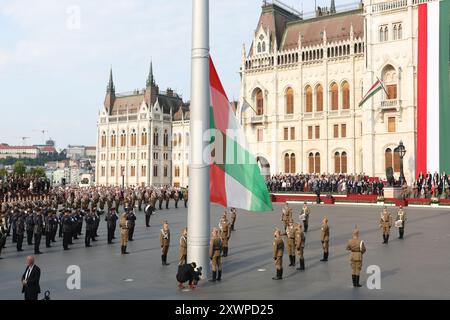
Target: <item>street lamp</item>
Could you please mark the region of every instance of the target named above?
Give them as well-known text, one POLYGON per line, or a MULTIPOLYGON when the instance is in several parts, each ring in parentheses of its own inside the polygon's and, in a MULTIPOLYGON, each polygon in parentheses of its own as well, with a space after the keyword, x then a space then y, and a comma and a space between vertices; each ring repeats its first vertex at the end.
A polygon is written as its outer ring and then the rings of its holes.
POLYGON ((399 178, 401 186, 403 186, 405 179, 403 167, 403 161, 404 157, 406 154, 406 149, 402 141, 400 141, 399 145, 397 148, 397 152, 399 153, 400 161, 400 178, 399 178))

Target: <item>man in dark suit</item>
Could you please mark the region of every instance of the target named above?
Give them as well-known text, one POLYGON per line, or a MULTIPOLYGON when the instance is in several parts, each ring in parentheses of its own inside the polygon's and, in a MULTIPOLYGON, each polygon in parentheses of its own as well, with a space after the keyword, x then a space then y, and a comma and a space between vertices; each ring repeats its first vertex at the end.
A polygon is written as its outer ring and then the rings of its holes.
POLYGON ((22 293, 24 293, 25 300, 38 300, 38 296, 40 292, 40 287, 39 283, 40 279, 40 268, 34 264, 34 257, 29 255, 26 259, 27 267, 22 277, 22 293))

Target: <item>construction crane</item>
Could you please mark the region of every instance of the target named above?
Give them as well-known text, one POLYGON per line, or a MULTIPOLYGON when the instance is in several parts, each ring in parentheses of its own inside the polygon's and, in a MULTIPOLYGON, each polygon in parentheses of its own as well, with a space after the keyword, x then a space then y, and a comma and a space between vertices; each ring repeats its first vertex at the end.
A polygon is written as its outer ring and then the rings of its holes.
POLYGON ((42 139, 44 145, 46 140, 45 137, 45 133, 48 133, 48 130, 43 129, 41 130, 33 130, 33 132, 40 132, 42 135, 42 139))

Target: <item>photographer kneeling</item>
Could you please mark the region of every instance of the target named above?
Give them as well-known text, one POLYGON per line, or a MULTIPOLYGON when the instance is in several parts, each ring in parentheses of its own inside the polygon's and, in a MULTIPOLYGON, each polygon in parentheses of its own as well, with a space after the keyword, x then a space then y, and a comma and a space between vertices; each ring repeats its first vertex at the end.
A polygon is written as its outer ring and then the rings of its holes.
POLYGON ((185 288, 184 283, 188 281, 190 289, 195 289, 197 284, 200 279, 200 277, 202 274, 202 269, 200 266, 196 271, 196 264, 197 263, 193 262, 189 264, 180 265, 178 268, 178 272, 176 278, 179 283, 178 287, 181 289, 185 288))

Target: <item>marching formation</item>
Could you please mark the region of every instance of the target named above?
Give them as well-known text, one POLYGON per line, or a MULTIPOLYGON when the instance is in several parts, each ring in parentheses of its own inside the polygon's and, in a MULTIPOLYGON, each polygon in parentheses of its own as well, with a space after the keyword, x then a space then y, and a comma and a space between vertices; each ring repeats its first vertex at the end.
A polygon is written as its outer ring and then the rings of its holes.
MULTIPOLYGON (((309 219, 311 211, 305 201, 299 215, 299 219, 300 223, 295 223, 293 217, 293 209, 286 203, 282 210, 281 220, 284 226, 284 232, 277 228, 274 230, 273 253, 273 259, 275 264, 276 274, 272 279, 277 280, 283 279, 283 259, 285 247, 284 236, 286 237, 287 250, 290 262, 289 267, 296 267, 296 256, 299 260, 299 266, 296 270, 305 271, 305 261, 303 253, 305 248, 306 238, 305 233, 307 233, 309 224, 309 219)), ((359 231, 356 226, 352 233, 352 238, 348 240, 346 250, 350 252, 350 261, 352 272, 352 279, 353 287, 357 288, 361 287, 359 281, 363 260, 363 256, 366 251, 364 243, 359 237, 359 231)), ((399 233, 399 239, 403 239, 404 235, 406 219, 406 214, 402 206, 399 208, 394 225, 392 217, 385 206, 380 216, 380 227, 383 239, 383 244, 388 244, 392 226, 398 227, 399 233)), ((320 233, 320 237, 323 253, 323 258, 319 261, 324 262, 328 262, 329 252, 330 230, 328 218, 324 217, 321 224, 320 233)))

